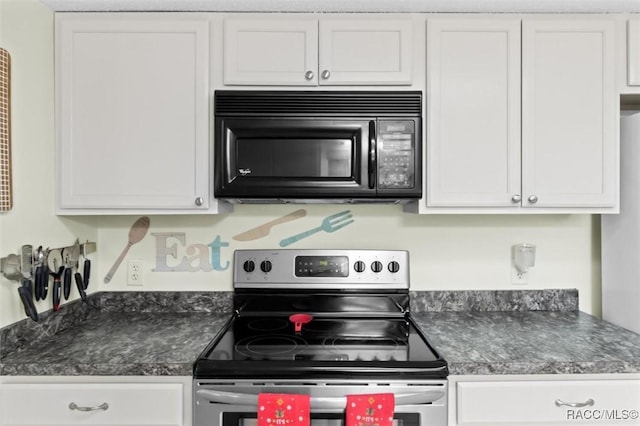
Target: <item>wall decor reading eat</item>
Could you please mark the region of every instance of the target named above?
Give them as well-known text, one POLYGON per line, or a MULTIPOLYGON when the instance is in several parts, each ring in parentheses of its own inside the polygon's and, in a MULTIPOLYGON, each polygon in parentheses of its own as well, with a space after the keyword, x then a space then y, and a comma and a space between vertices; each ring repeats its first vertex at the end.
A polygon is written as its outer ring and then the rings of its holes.
MULTIPOLYGON (((153 272, 209 272, 214 271, 218 272, 227 270, 231 264, 232 253, 235 247, 230 247, 230 241, 219 234, 214 236, 209 243, 197 242, 193 243, 187 240, 186 232, 152 232, 151 236, 155 239, 155 255, 156 263, 153 272)), ((302 233, 291 236, 280 241, 282 247, 292 244, 321 231, 331 233, 339 230, 353 223, 354 219, 351 210, 344 210, 323 218, 319 226, 313 218, 314 227, 302 233)), ((306 210, 300 209, 291 213, 260 225, 270 228, 275 222, 294 220, 306 215, 306 210)), ((232 238, 237 241, 251 241, 256 239, 256 227, 236 235, 232 238)), ((286 229, 278 229, 282 232, 286 232, 286 229)))
POLYGON ((0 48, 0 212, 10 211, 13 205, 12 196, 11 150, 10 107, 10 56, 7 50, 0 48))

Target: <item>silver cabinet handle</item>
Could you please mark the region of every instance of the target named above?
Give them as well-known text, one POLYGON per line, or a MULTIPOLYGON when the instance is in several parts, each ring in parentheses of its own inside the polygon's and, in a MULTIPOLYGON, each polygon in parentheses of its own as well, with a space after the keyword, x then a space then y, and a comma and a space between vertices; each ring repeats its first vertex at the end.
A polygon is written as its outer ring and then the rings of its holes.
POLYGON ((532 204, 534 204, 538 201, 538 197, 535 195, 530 195, 532 196, 528 197, 528 201, 532 204))
POLYGON ((521 200, 521 196, 520 194, 516 194, 514 195, 513 195, 511 200, 512 200, 513 203, 519 203, 521 200))
POLYGON ((92 407, 88 407, 78 406, 76 403, 72 402, 68 405, 70 410, 75 410, 83 412, 101 411, 105 411, 109 409, 109 405, 105 402, 98 406, 92 407))
POLYGON ((321 76, 324 80, 329 79, 331 74, 329 70, 324 70, 325 71, 322 71, 321 76))
POLYGON ((198 206, 202 206, 204 202, 204 199, 201 197, 197 197, 195 200, 195 204, 198 206))
POLYGON ((305 74, 305 79, 308 80, 312 80, 314 77, 314 72, 312 71, 307 71, 305 74))
POLYGON ((579 408, 589 406, 593 406, 594 404, 594 400, 590 398, 586 401, 582 403, 573 403, 565 402, 560 399, 556 399, 555 404, 557 407, 566 406, 574 408, 579 408))

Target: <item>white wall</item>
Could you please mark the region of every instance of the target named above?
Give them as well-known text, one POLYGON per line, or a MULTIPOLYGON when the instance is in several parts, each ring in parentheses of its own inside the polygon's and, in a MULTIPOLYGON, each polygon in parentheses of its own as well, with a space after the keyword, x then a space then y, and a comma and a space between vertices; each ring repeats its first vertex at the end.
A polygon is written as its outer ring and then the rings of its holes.
MULTIPOLYGON (((355 222, 334 233, 320 232, 287 248, 360 248, 409 250, 411 257, 411 285, 414 290, 579 288, 580 294, 580 309, 598 315, 600 311, 599 218, 586 215, 531 215, 523 216, 501 215, 474 216, 464 215, 421 216, 403 213, 400 206, 342 205, 315 205, 253 206, 237 205, 233 213, 221 216, 151 217, 151 226, 145 238, 130 249, 126 259, 140 259, 143 263, 143 290, 231 290, 231 269, 202 271, 198 265, 210 270, 208 259, 213 251, 207 246, 219 237, 220 245, 229 244, 220 249, 220 266, 230 263, 234 249, 278 248, 281 239, 318 226, 324 217, 345 210, 351 210, 355 222), (530 273, 529 285, 524 286, 511 285, 511 245, 524 242, 537 244, 536 266, 530 273), (299 220, 274 227, 267 237, 253 241, 235 241, 232 236, 301 208, 307 210, 307 215, 299 220), (165 272, 153 271, 159 266, 178 267, 184 258, 192 259, 191 266, 196 270, 189 272, 165 272), (197 255, 202 250, 206 262, 201 262, 197 255), (175 255, 165 255, 174 245, 175 255), (157 234, 175 234, 166 238, 157 234)), ((130 228, 137 216, 102 218, 99 225, 100 257, 98 277, 101 283, 105 274, 126 245, 130 228)), ((104 290, 129 290, 139 288, 127 286, 125 260, 109 284, 101 284, 104 290)))
MULTIPOLYGON (((581 310, 596 314, 600 313, 599 217, 575 215, 527 216, 419 216, 402 213, 400 206, 317 206, 236 206, 235 213, 219 216, 153 216, 147 237, 130 249, 127 259, 138 258, 143 262, 143 287, 126 286, 126 259, 109 284, 102 283, 104 276, 126 244, 129 228, 138 216, 83 218, 61 218, 54 215, 54 118, 53 13, 37 0, 0 0, 0 45, 12 54, 12 130, 13 142, 14 210, 0 215, 0 256, 18 252, 22 243, 58 247, 71 244, 76 239, 98 241, 98 252, 92 255, 93 269, 90 291, 159 290, 231 290, 231 269, 187 272, 157 272, 160 237, 151 234, 168 233, 184 234, 185 244, 168 237, 167 242, 176 246, 176 258, 164 255, 159 262, 176 267, 184 256, 193 257, 200 249, 207 261, 192 260, 193 269, 209 268, 211 251, 207 246, 219 237, 219 243, 229 243, 219 251, 221 266, 231 260, 233 249, 252 248, 277 248, 281 239, 318 225, 325 216, 347 209, 352 211, 354 223, 337 232, 317 234, 289 247, 294 248, 385 248, 410 250, 412 262, 412 287, 419 290, 450 289, 579 288, 581 310), (535 243, 538 247, 537 264, 526 287, 511 285, 510 246, 522 242, 535 243), (234 241, 233 235, 302 207, 309 213, 303 219, 274 228, 268 237, 250 242, 234 241)), ((17 292, 17 284, 0 277, 0 327, 24 318, 17 292)), ((51 299, 38 305, 39 310, 49 309, 51 299)))
MULTIPOLYGON (((26 244, 60 247, 72 244, 76 237, 86 240, 95 239, 97 234, 92 223, 95 219, 81 220, 59 218, 54 215, 54 100, 53 12, 37 0, 0 0, 0 45, 11 54, 11 106, 12 156, 14 207, 9 213, 0 213, 0 257, 19 252, 21 245, 26 244)), ((25 317, 17 291, 18 284, 0 276, 0 327, 25 317)), ((37 304, 39 311, 50 309, 51 303, 50 299, 37 304)))

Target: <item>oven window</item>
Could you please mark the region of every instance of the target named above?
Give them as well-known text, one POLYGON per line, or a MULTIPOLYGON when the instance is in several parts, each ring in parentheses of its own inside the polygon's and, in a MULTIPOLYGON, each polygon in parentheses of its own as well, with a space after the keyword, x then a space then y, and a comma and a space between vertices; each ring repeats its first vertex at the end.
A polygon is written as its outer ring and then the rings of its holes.
MULTIPOLYGON (((257 422, 256 413, 251 413, 227 412, 223 414, 223 422, 222 426, 257 426, 257 422)), ((344 413, 312 413, 311 418, 311 426, 345 426, 344 413)), ((420 426, 420 415, 417 413, 395 413, 394 416, 393 426, 420 426)))

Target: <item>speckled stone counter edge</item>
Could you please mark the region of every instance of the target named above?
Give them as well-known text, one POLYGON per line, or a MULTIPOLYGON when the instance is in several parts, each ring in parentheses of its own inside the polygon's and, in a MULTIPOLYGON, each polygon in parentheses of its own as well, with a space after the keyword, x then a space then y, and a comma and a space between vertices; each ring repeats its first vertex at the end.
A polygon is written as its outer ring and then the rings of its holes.
POLYGON ((579 307, 578 289, 546 289, 544 290, 497 290, 493 291, 481 290, 451 291, 410 291, 411 312, 477 311, 577 311, 579 307))

